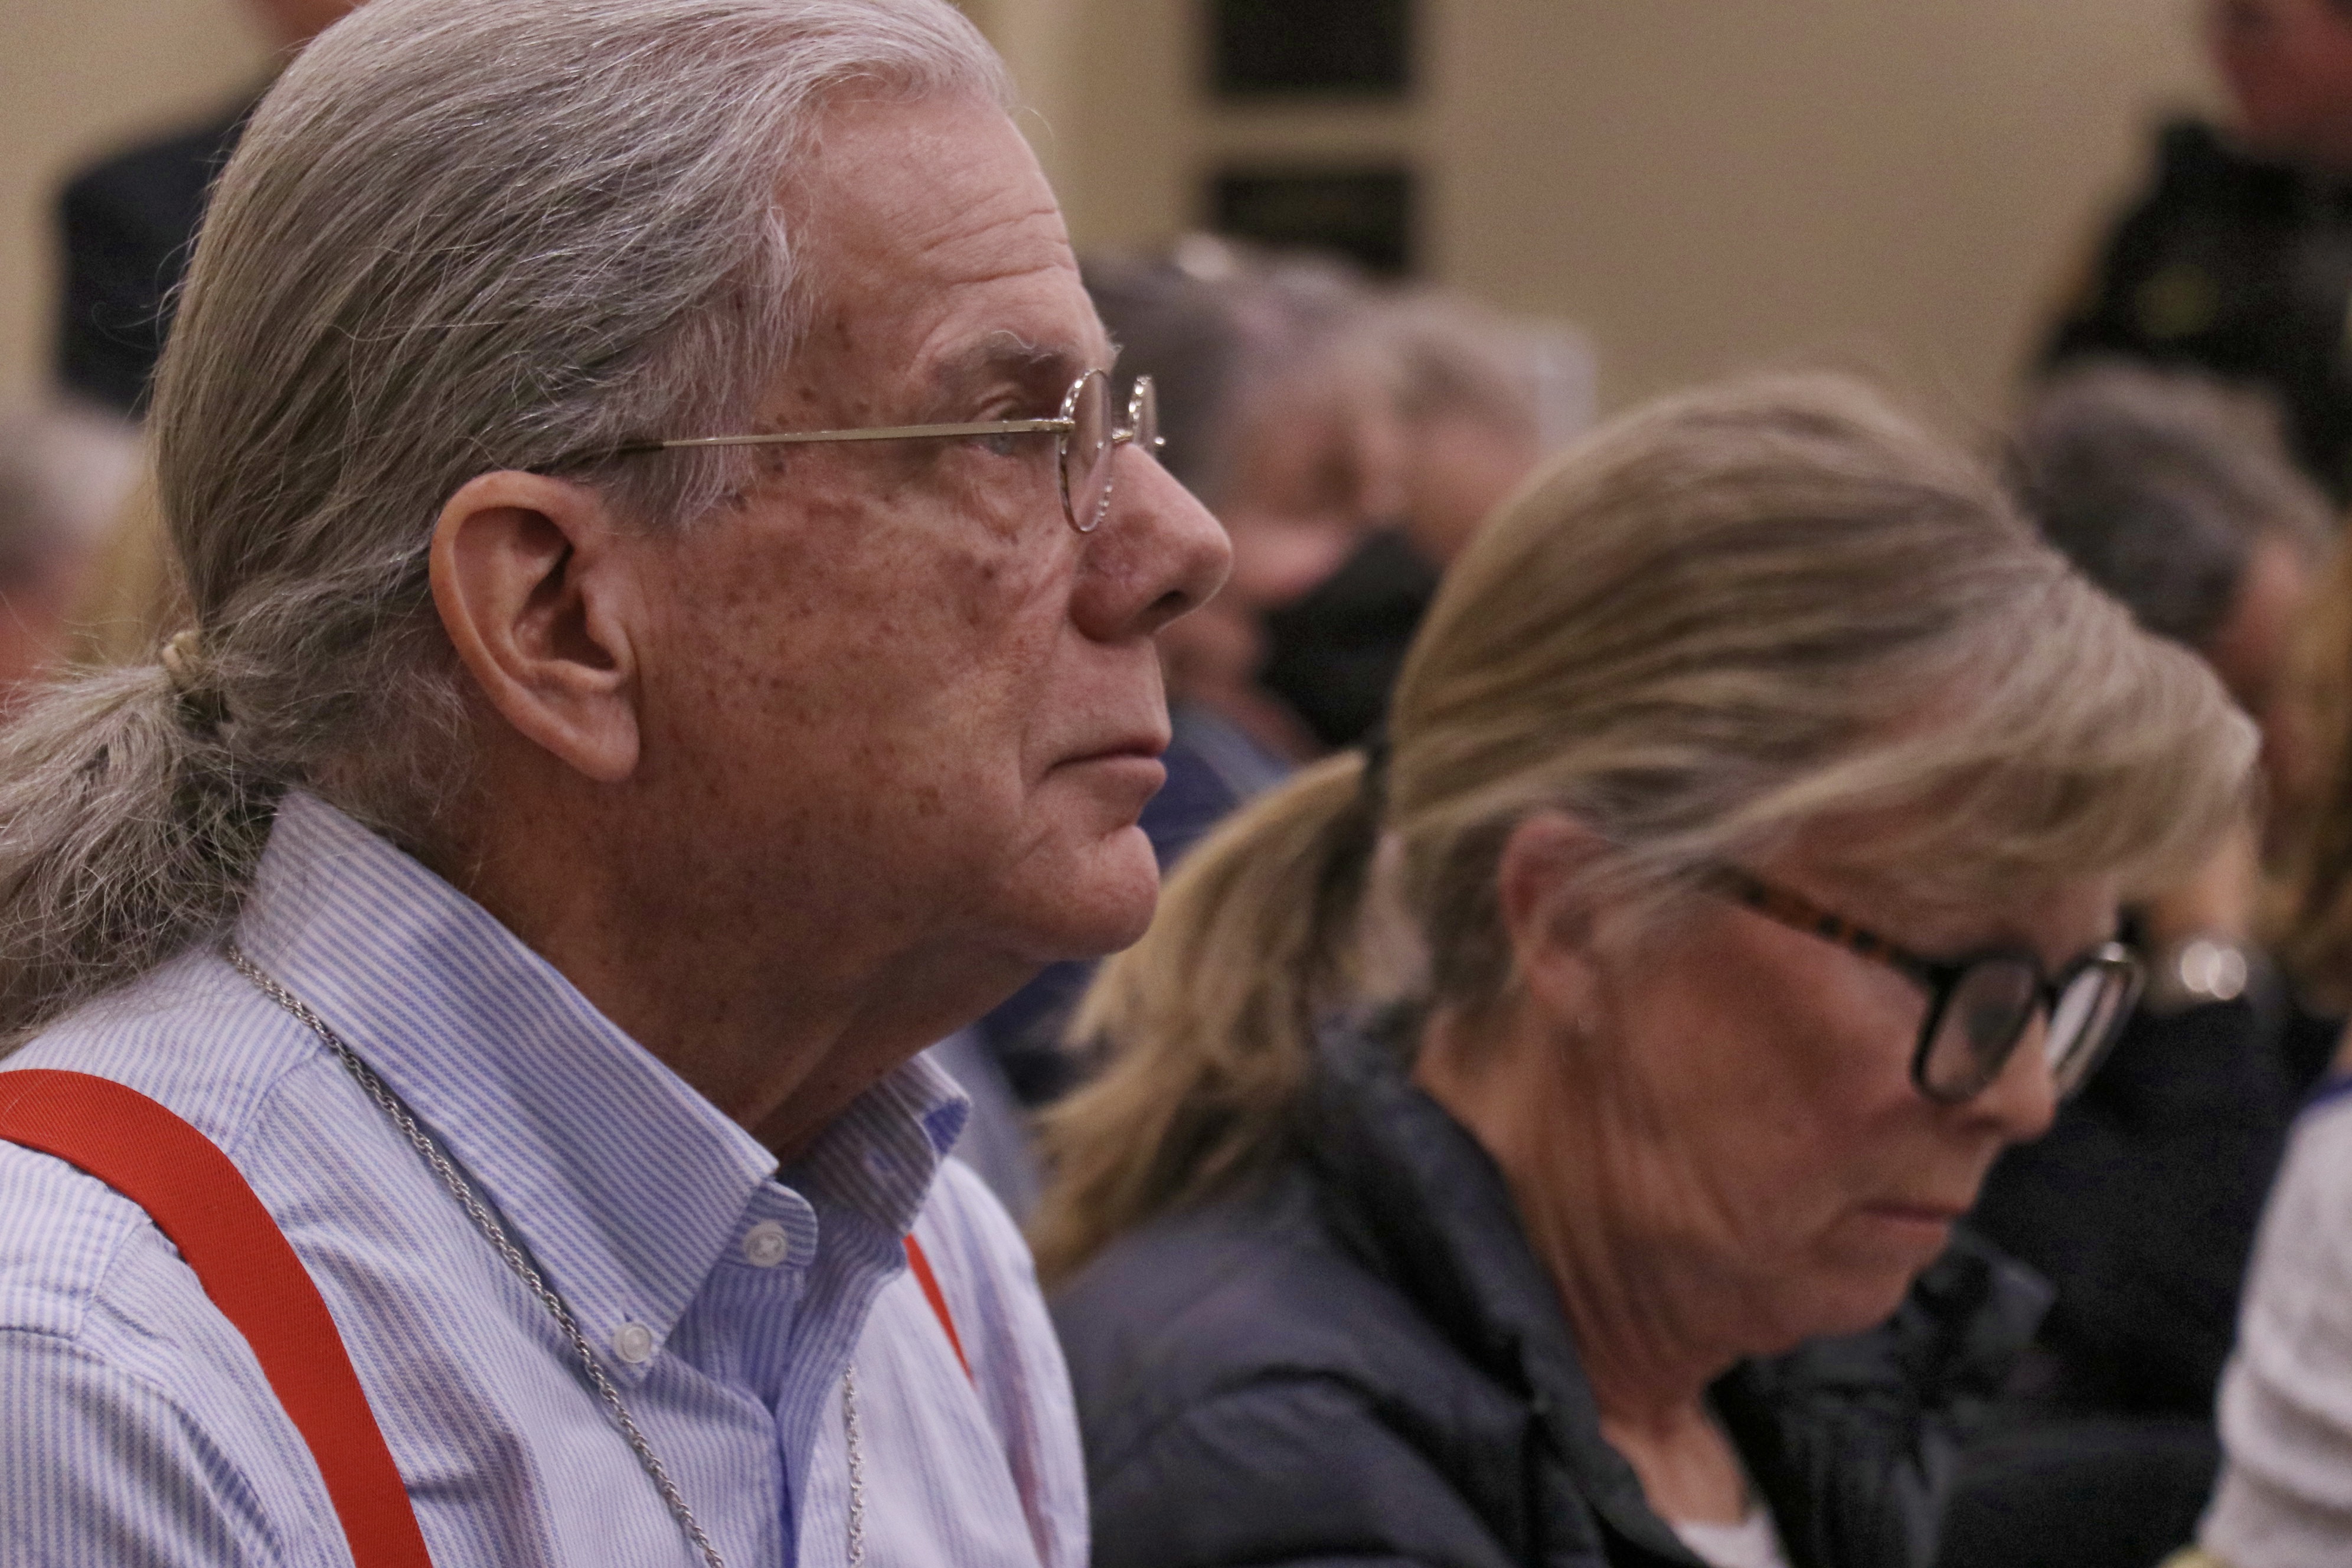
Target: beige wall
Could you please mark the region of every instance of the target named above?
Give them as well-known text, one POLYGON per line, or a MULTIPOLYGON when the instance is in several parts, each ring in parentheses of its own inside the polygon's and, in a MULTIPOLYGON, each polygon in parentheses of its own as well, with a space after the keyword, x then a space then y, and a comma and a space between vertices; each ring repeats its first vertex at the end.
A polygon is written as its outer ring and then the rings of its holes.
POLYGON ((2190 0, 1425 0, 1427 90, 1408 110, 1207 111, 1198 93, 1192 0, 993 0, 1007 22, 1029 10, 1080 14, 1075 44, 1034 60, 1002 21, 1008 55, 1048 111, 1034 131, 1083 245, 1151 242, 1192 219, 1201 171, 1231 151, 1402 151, 1425 169, 1432 211, 1425 247, 1433 274, 1519 310, 1570 316, 1591 329, 1601 355, 1601 399, 1611 405, 1727 367, 1806 355, 1869 364, 1969 412, 1990 412, 2081 253, 2089 226, 2138 178, 2151 114, 2206 94, 2190 0))
MULTIPOLYGON (((1426 0, 1428 89, 1410 110, 1208 112, 1195 89, 1194 0, 968 0, 1012 60, 1034 109, 1026 121, 1084 244, 1151 243, 1191 222, 1200 173, 1223 153, 1404 153, 1427 171, 1432 214, 1426 246, 1434 274, 1517 310, 1573 317, 1594 333, 1610 405, 1733 365, 1811 353, 1862 360, 1970 410, 1989 411, 2079 252, 2087 224, 2137 177, 2148 114, 2204 92, 2185 0, 1426 0)), ((66 169, 128 137, 206 109, 259 75, 263 49, 232 0, 0 0, 0 398, 35 385, 47 361, 51 277, 48 200, 66 169)))
POLYGON ((70 169, 124 142, 207 112, 260 78, 267 67, 264 46, 236 0, 0 0, 0 403, 26 396, 46 376, 50 351, 55 241, 52 209, 56 189, 70 169))

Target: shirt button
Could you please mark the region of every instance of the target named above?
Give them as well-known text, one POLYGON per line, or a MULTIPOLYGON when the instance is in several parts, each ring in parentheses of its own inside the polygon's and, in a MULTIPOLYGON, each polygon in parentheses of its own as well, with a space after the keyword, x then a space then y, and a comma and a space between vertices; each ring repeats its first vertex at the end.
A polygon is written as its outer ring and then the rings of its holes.
POLYGON ((632 1365, 639 1364, 651 1358, 655 1349, 655 1336, 647 1325, 631 1320, 623 1323, 613 1334, 613 1348, 622 1361, 632 1365))
POLYGON ((764 1220, 754 1225, 747 1231, 742 1243, 742 1252, 750 1263, 763 1268, 777 1267, 786 1259, 791 1250, 791 1238, 785 1227, 775 1220, 764 1220))

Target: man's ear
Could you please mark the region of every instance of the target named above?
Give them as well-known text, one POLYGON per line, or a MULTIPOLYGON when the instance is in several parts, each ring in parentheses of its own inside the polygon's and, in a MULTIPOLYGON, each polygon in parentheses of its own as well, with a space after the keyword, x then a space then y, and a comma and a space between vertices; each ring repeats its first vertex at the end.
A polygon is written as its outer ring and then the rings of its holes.
POLYGON ((635 707, 635 580, 624 534, 597 492, 567 481, 516 470, 475 476, 453 494, 440 513, 431 544, 430 576, 436 609, 457 654, 488 701, 518 732, 589 780, 609 784, 628 778, 637 763, 641 733, 635 707))
POLYGON ((1555 809, 1533 813, 1514 827, 1502 850, 1496 871, 1499 912, 1521 989, 1546 1012, 1571 1021, 1583 1019, 1593 1005, 1595 979, 1590 957, 1599 914, 1591 898, 1590 870, 1605 848, 1601 837, 1578 819, 1555 809))

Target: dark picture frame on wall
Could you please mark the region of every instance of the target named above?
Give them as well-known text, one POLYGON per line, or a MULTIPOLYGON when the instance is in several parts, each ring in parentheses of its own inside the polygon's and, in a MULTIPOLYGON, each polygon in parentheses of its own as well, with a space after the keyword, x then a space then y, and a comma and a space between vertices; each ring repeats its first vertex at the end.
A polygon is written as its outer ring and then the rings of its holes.
POLYGON ((1200 0, 1207 10, 1211 94, 1218 100, 1244 101, 1288 98, 1397 100, 1411 91, 1414 0, 1200 0))
POLYGON ((1208 182, 1206 224, 1213 231, 1279 249, 1316 248, 1346 256, 1379 277, 1401 277, 1412 272, 1415 263, 1415 174, 1401 163, 1344 165, 1234 164, 1213 171, 1208 182))

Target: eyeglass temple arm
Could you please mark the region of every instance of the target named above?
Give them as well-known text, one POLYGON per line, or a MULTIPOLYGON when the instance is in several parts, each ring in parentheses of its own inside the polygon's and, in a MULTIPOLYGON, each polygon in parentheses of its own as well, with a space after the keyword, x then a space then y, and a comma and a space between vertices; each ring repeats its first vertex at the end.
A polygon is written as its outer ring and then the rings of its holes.
POLYGON ((1076 421, 1060 417, 1010 421, 992 421, 858 429, 772 433, 673 439, 635 444, 615 449, 615 456, 647 451, 763 445, 800 444, 1036 433, 1066 433, 1076 428, 1076 421))
POLYGON ((1719 891, 1782 924, 1888 965, 1931 990, 1941 986, 1966 966, 1942 963, 1915 953, 1876 932, 1823 909, 1793 891, 1768 883, 1737 868, 1725 866, 1708 868, 1705 880, 1719 891))

